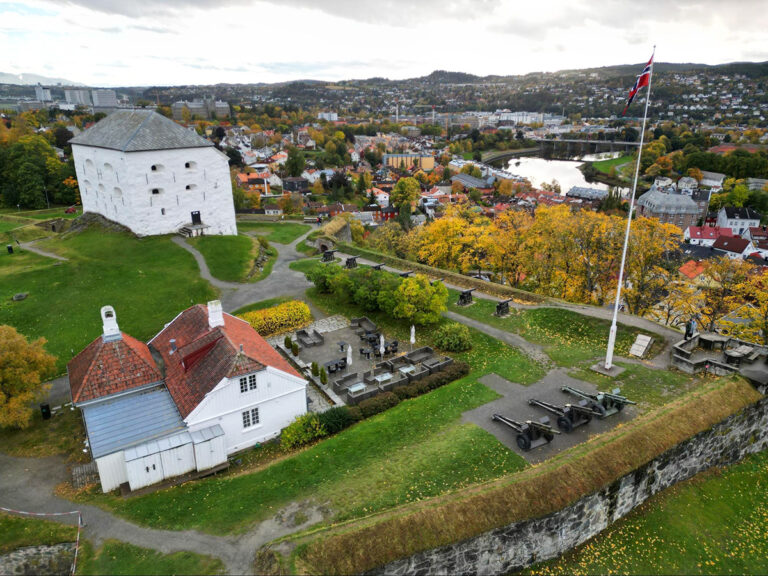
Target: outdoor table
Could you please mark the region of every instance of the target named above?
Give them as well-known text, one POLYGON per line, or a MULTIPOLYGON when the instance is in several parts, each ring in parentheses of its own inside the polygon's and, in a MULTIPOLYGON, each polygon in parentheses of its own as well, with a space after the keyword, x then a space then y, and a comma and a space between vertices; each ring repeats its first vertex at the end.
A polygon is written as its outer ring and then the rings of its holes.
POLYGON ((363 391, 366 387, 365 383, 361 382, 357 382, 349 387, 348 390, 349 393, 356 394, 363 391))
POLYGON ((726 363, 731 365, 738 366, 741 364, 741 360, 746 354, 738 348, 737 349, 725 350, 724 352, 726 363))
POLYGON ((348 344, 344 341, 339 341, 338 343, 340 350, 340 352, 344 352, 348 344))
POLYGON ((726 343, 730 338, 728 336, 724 336, 716 334, 702 333, 699 337, 705 349, 709 349, 714 350, 718 349, 723 350, 726 343))
POLYGON ((414 373, 416 369, 413 365, 408 365, 410 366, 406 366, 399 368, 399 371, 403 374, 409 374, 414 373))
POLYGON ((380 384, 389 380, 392 378, 392 374, 388 372, 377 375, 373 378, 380 384))

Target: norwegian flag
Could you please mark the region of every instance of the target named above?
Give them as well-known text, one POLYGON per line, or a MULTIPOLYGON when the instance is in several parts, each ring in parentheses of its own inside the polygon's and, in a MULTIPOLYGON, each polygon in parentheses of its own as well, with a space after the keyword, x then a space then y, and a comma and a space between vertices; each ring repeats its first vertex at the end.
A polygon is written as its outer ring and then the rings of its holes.
POLYGON ((649 84, 653 61, 653 55, 644 68, 641 74, 638 76, 636 81, 629 93, 627 103, 621 115, 624 116, 639 90, 649 84))

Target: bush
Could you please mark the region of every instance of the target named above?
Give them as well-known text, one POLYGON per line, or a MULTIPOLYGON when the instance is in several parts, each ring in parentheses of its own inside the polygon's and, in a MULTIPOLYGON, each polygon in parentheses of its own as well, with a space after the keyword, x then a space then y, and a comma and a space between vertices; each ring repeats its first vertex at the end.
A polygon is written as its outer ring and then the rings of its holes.
POLYGON ((286 349, 292 349, 292 340, 290 336, 291 335, 286 335, 284 339, 284 345, 286 349))
POLYGON ((430 391, 436 389, 462 377, 466 376, 469 372, 469 365, 464 362, 455 362, 441 371, 430 375, 417 382, 407 385, 396 387, 393 391, 396 396, 401 400, 413 398, 430 391))
POLYGON ((269 336, 277 333, 304 327, 312 321, 312 315, 306 303, 300 301, 292 300, 267 309, 246 312, 238 317, 246 321, 262 336, 269 336))
POLYGON ((451 322, 442 326, 435 332, 434 339, 435 343, 440 349, 453 352, 461 352, 470 350, 472 346, 469 328, 466 326, 456 322, 451 322))
POLYGON ((326 385, 328 381, 328 375, 325 368, 323 367, 320 371, 320 380, 323 385, 326 385))
POLYGON ((358 422, 364 419, 361 411, 358 406, 347 406, 350 417, 354 422, 358 422))
POLYGON ((384 411, 398 404, 400 400, 393 392, 384 392, 376 396, 363 401, 358 405, 364 418, 368 418, 374 415, 384 411))
POLYGON ((298 356, 299 352, 299 347, 298 342, 293 342, 291 346, 291 350, 293 355, 296 356, 298 356))
POLYGON ((262 236, 257 236, 257 238, 258 242, 263 249, 266 250, 270 248, 269 242, 267 241, 266 237, 262 236))
POLYGON ((320 376, 319 375, 319 367, 317 363, 313 361, 311 364, 311 374, 316 377, 320 376))
POLYGON ((296 418, 292 423, 282 430, 281 437, 281 445, 288 450, 307 444, 316 439, 327 435, 328 433, 316 413, 308 413, 296 418))
POLYGON ((357 420, 350 413, 350 408, 346 406, 337 406, 317 415, 320 421, 329 435, 335 434, 354 424, 357 420))

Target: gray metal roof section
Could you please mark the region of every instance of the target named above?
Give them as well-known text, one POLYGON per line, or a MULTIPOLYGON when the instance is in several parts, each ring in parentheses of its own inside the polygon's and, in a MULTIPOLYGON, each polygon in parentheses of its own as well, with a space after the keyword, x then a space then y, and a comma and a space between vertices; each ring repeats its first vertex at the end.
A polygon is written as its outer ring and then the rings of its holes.
POLYGON ((198 444, 209 440, 213 438, 219 437, 224 435, 224 431, 218 423, 214 425, 206 428, 191 432, 191 437, 194 444, 198 444))
POLYGON ((192 443, 192 439, 190 433, 184 429, 184 431, 167 436, 137 445, 125 450, 125 461, 128 462, 150 455, 180 447, 192 443))
POLYGON ((95 459, 181 430, 185 427, 177 408, 166 388, 162 386, 90 405, 82 408, 92 452, 95 459))
POLYGON ((84 132, 71 140, 71 144, 111 149, 126 152, 207 147, 214 146, 211 142, 204 139, 195 132, 179 125, 173 121, 151 110, 118 110, 106 117, 84 132))
POLYGON ((655 212, 671 213, 676 214, 698 214, 698 207, 694 201, 688 196, 680 194, 671 194, 665 193, 659 190, 653 185, 650 190, 641 196, 638 200, 638 205, 645 207, 655 212))
POLYGON ((461 173, 455 175, 451 177, 451 182, 457 181, 461 182, 465 187, 474 188, 488 188, 488 183, 484 180, 469 175, 467 174, 461 173))

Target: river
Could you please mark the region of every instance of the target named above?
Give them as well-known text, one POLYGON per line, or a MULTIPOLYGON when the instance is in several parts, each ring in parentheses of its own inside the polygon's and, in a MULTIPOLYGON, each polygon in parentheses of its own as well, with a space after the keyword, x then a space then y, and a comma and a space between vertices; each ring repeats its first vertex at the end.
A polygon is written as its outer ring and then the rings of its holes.
MULTIPOLYGON (((535 188, 539 188, 543 182, 551 183, 553 179, 559 183, 563 194, 567 193, 571 187, 576 186, 607 190, 612 187, 599 182, 587 182, 578 167, 586 161, 592 161, 613 157, 610 155, 600 155, 598 156, 586 156, 579 160, 568 161, 564 160, 551 160, 535 157, 528 157, 512 158, 508 163, 506 169, 511 173, 527 178, 535 188)), ((620 189, 621 193, 627 193, 625 189, 620 189)))

